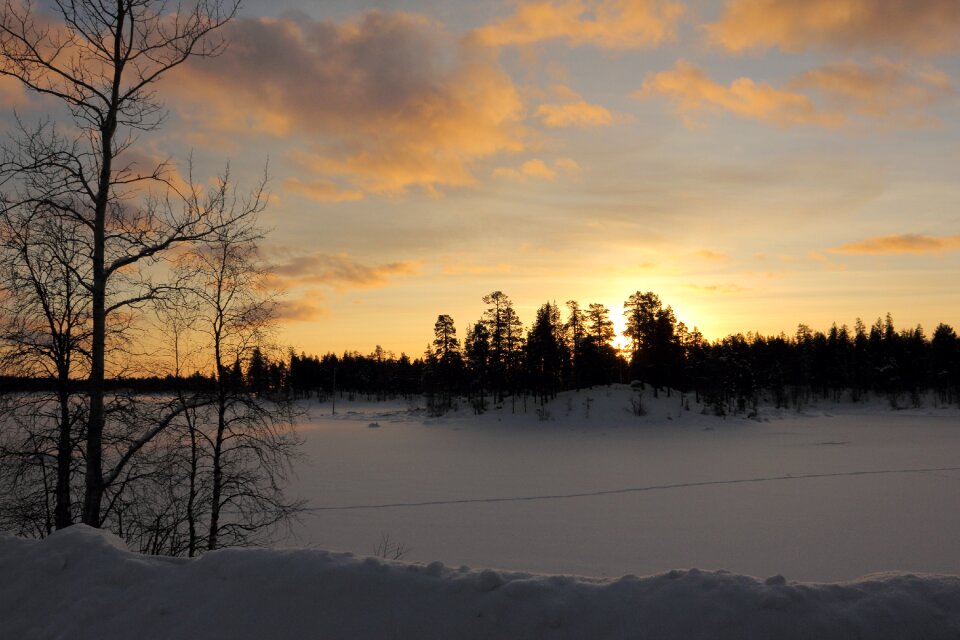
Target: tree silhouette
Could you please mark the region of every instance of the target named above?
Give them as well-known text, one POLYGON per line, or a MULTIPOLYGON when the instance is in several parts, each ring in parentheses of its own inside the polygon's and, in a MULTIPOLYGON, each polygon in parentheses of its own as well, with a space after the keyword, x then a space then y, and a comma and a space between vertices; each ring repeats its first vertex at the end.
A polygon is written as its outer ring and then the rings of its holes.
POLYGON ((218 0, 204 0, 178 6, 174 16, 164 0, 118 0, 108 3, 91 0, 52 3, 52 15, 38 13, 37 3, 5 2, 0 9, 0 75, 15 79, 28 90, 56 101, 70 114, 70 123, 60 129, 45 122, 30 130, 22 123, 13 143, 7 147, 0 175, 6 208, 33 210, 43 204, 43 217, 68 220, 86 248, 87 261, 81 285, 89 300, 91 320, 84 457, 85 465, 82 522, 99 527, 104 519, 104 496, 113 473, 105 468, 104 452, 107 415, 106 365, 111 346, 127 324, 124 317, 144 302, 162 294, 167 285, 139 276, 138 267, 148 267, 176 247, 207 237, 215 226, 197 194, 176 191, 170 169, 164 162, 143 172, 130 161, 140 132, 157 129, 163 120, 163 110, 154 88, 166 73, 191 58, 218 54, 224 43, 215 35, 235 14, 237 4, 218 0))
POLYGON ((564 331, 559 309, 556 304, 547 302, 538 309, 535 319, 527 338, 527 366, 531 388, 535 396, 539 397, 541 404, 554 397, 562 386, 564 365, 567 359, 564 331))

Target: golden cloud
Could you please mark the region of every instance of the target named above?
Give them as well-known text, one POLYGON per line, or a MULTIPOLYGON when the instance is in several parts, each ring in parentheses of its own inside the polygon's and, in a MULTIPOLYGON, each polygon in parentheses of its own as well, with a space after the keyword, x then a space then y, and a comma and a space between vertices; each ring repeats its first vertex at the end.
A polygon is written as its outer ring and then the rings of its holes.
POLYGON ((613 115, 605 107, 587 102, 569 87, 560 85, 553 88, 553 93, 563 101, 560 103, 542 104, 537 108, 536 115, 546 127, 553 128, 580 127, 584 128, 591 127, 607 126, 613 122, 613 115))
POLYGON ((729 256, 723 252, 719 252, 707 249, 701 249, 694 253, 695 256, 710 261, 726 261, 729 256))
POLYGON ((916 71, 905 64, 878 59, 866 66, 851 61, 829 64, 801 74, 789 81, 783 89, 742 77, 725 86, 710 79, 704 71, 682 60, 678 61, 672 70, 649 75, 635 97, 662 95, 673 99, 677 112, 690 123, 698 113, 710 110, 726 111, 745 117, 774 123, 781 126, 812 125, 835 127, 853 122, 853 117, 881 118, 885 121, 907 125, 926 125, 934 121, 923 110, 955 94, 950 77, 938 70, 927 66, 916 71), (812 100, 808 92, 817 94, 822 107, 812 100))
POLYGON ((812 261, 819 263, 824 270, 835 271, 846 271, 849 267, 845 264, 831 261, 830 257, 818 251, 811 251, 807 253, 807 258, 812 261))
POLYGON ((734 294, 749 291, 749 289, 737 284, 719 284, 707 285, 690 284, 686 285, 687 289, 701 293, 712 294, 734 294))
POLYGON ((851 110, 866 116, 881 117, 901 111, 914 111, 928 107, 939 101, 954 95, 954 88, 949 77, 941 71, 931 68, 914 71, 904 64, 878 59, 869 67, 850 61, 830 64, 802 74, 789 83, 791 87, 799 89, 813 89, 822 93, 834 108, 851 110))
POLYGON ((893 234, 895 235, 880 236, 830 249, 834 253, 869 255, 911 254, 918 255, 941 253, 947 251, 960 250, 960 235, 944 236, 935 236, 919 234, 893 234))
POLYGON ((301 162, 323 181, 292 181, 287 185, 303 194, 322 198, 354 198, 357 190, 376 193, 401 193, 411 187, 435 188, 473 184, 471 162, 504 151, 522 151, 524 104, 517 87, 489 53, 460 42, 427 18, 401 13, 371 12, 344 23, 249 18, 232 21, 227 36, 233 44, 223 56, 192 61, 172 76, 166 93, 174 95, 182 118, 198 127, 229 134, 256 134, 286 138, 298 144, 301 162), (349 183, 349 189, 332 189, 325 182, 336 176, 349 183))
POLYGON ((562 0, 521 3, 513 14, 472 32, 471 39, 483 45, 494 47, 528 45, 551 40, 563 40, 572 46, 591 45, 607 49, 625 49, 654 47, 675 37, 677 25, 684 12, 683 5, 665 0, 562 0))
POLYGON ((546 165, 545 161, 538 159, 532 159, 525 162, 521 165, 520 170, 523 175, 551 180, 556 176, 556 172, 546 165))
POLYGON ((633 95, 641 98, 658 95, 666 96, 673 100, 677 110, 688 122, 692 122, 695 115, 706 110, 722 110, 731 112, 742 117, 770 122, 783 126, 789 126, 809 124, 832 127, 845 123, 845 118, 838 114, 821 112, 809 98, 802 94, 777 88, 745 78, 736 79, 728 86, 721 85, 710 79, 704 71, 680 59, 671 70, 649 75, 641 89, 633 95))
POLYGON ((326 285, 337 289, 378 287, 386 284, 391 277, 411 275, 419 273, 419 262, 397 262, 371 266, 362 264, 345 254, 332 254, 314 253, 305 255, 299 255, 273 261, 269 270, 271 288, 282 289, 305 285, 326 285))
POLYGON ((282 300, 277 303, 274 308, 274 316, 277 320, 285 323, 300 322, 307 322, 315 320, 327 314, 330 310, 319 303, 322 298, 320 298, 313 294, 308 294, 301 298, 296 300, 282 300))
POLYGON ((21 108, 26 106, 31 102, 21 82, 9 76, 0 76, 0 107, 7 109, 12 109, 21 108))
POLYGON ((960 46, 960 2, 950 0, 729 0, 720 21, 705 27, 712 42, 732 52, 775 47, 787 52, 795 52, 823 46, 843 49, 886 48, 925 53, 957 50, 960 46))
POLYGON ((554 128, 577 127, 596 127, 610 125, 613 120, 612 114, 605 107, 583 101, 573 103, 561 104, 543 104, 538 107, 536 114, 547 127, 554 128))
POLYGON ((298 178, 294 177, 286 180, 283 185, 286 189, 300 194, 310 199, 320 202, 337 202, 356 201, 363 198, 363 192, 356 190, 343 190, 330 180, 323 180, 303 181, 298 178))
POLYGON ((519 180, 523 180, 529 177, 552 180, 556 177, 558 170, 567 173, 576 173, 580 168, 576 161, 570 158, 559 158, 551 166, 541 159, 531 159, 524 162, 518 167, 496 167, 492 174, 497 177, 505 177, 519 180))

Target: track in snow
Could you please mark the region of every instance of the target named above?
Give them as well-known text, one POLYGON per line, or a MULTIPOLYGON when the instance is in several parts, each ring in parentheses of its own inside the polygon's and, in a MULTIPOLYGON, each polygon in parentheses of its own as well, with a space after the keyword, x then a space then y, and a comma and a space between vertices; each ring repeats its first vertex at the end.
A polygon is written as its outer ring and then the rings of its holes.
POLYGON ((842 472, 807 474, 797 474, 739 479, 719 480, 653 485, 574 493, 503 497, 474 498, 374 504, 327 506, 308 507, 305 511, 311 512, 403 508, 483 503, 518 502, 584 498, 632 493, 722 485, 729 485, 824 478, 923 473, 931 472, 960 471, 960 467, 940 467, 934 468, 899 469, 889 470, 869 470, 842 472))

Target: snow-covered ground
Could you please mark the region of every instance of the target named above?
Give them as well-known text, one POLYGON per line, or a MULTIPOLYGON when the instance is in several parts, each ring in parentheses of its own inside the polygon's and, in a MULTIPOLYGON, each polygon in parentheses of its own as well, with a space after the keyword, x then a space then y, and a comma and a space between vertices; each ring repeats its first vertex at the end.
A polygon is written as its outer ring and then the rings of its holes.
POLYGON ((392 563, 314 550, 229 550, 212 552, 197 560, 144 557, 127 552, 112 534, 77 525, 38 542, 0 536, 0 638, 23 640, 162 640, 196 638, 216 640, 331 638, 357 640, 508 639, 713 640, 757 638, 834 640, 843 638, 953 640, 960 634, 960 578, 939 576, 886 575, 838 585, 793 584, 776 575, 764 581, 722 572, 674 571, 655 576, 597 580, 447 567, 438 562, 425 565, 392 563))
POLYGON ((333 418, 328 404, 314 406, 302 426, 310 462, 300 465, 293 491, 319 509, 307 514, 293 544, 371 555, 384 536, 406 548, 405 560, 591 576, 645 575, 679 568, 722 569, 754 576, 784 575, 793 580, 839 581, 883 570, 960 574, 960 418, 956 408, 891 411, 887 403, 810 406, 803 412, 761 410, 761 420, 704 416, 695 407, 682 411, 679 397, 653 399, 648 389, 644 401, 649 413, 639 418, 630 412, 630 388, 617 386, 563 394, 548 406, 549 419, 540 421, 532 404, 474 416, 467 410, 436 419, 409 412, 406 403, 340 402, 333 418))
POLYGON ((248 639, 346 638, 368 640, 507 638, 675 639, 778 638, 955 639, 960 636, 960 577, 960 560, 960 415, 955 408, 891 411, 881 404, 812 407, 803 413, 762 411, 759 420, 717 418, 682 409, 679 398, 646 398, 647 416, 631 413, 629 387, 613 387, 563 395, 550 405, 548 420, 508 406, 476 418, 466 410, 434 419, 401 403, 341 402, 334 417, 328 405, 314 405, 301 425, 311 462, 301 465, 294 491, 313 505, 296 540, 308 549, 215 551, 195 560, 145 557, 128 552, 113 535, 78 525, 36 542, 0 535, 0 640, 248 639), (406 549, 402 563, 368 558, 385 536, 406 549))

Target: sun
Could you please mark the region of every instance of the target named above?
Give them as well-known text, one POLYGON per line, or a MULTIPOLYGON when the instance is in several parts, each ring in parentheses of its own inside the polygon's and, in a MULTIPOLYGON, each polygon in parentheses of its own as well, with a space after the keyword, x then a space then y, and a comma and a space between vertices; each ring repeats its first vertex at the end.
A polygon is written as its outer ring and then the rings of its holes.
POLYGON ((623 304, 622 301, 615 304, 605 303, 605 305, 610 311, 610 319, 613 323, 615 334, 612 343, 613 347, 621 354, 628 358, 631 350, 632 341, 623 335, 626 328, 626 320, 622 314, 622 308, 623 304))

